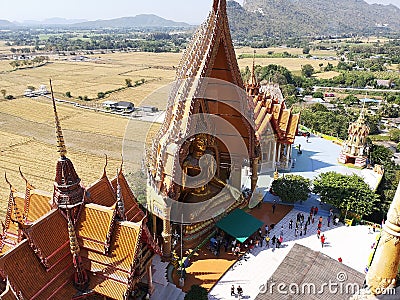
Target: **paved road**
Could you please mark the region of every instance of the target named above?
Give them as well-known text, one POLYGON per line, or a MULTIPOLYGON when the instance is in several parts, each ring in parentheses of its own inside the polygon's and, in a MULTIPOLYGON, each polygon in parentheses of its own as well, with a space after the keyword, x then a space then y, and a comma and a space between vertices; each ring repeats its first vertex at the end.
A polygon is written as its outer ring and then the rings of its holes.
POLYGON ((345 88, 339 87, 331 87, 317 86, 313 86, 314 90, 321 89, 327 89, 343 91, 348 90, 358 91, 367 92, 391 92, 395 93, 400 92, 400 90, 394 89, 373 89, 359 88, 343 87, 345 88))

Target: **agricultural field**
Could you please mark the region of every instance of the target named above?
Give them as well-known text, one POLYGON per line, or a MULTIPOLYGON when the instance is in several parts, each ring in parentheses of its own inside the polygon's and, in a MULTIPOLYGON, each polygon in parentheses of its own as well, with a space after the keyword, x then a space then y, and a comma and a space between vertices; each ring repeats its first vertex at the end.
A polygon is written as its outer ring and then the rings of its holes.
MULTIPOLYGON (((301 56, 305 54, 303 54, 303 49, 301 48, 297 48, 275 47, 268 47, 270 48, 266 48, 254 49, 256 50, 256 54, 267 54, 271 52, 276 53, 281 53, 286 52, 292 55, 297 55, 301 56)), ((331 50, 317 50, 315 51, 311 50, 309 55, 316 56, 336 56, 336 52, 331 50)), ((237 55, 244 54, 253 54, 254 50, 253 48, 249 47, 242 47, 236 49, 236 53, 237 55)))
MULTIPOLYGON (((296 74, 300 73, 303 65, 310 64, 316 70, 320 70, 319 64, 323 63, 323 66, 327 65, 329 61, 334 67, 338 64, 338 61, 330 61, 316 59, 298 58, 256 58, 256 65, 266 66, 270 64, 282 65, 292 72, 296 74)), ((238 60, 239 68, 241 69, 252 65, 252 58, 246 58, 238 60)))
POLYGON ((327 72, 317 73, 312 76, 319 78, 320 79, 331 79, 339 75, 341 73, 334 71, 329 71, 327 72))
MULTIPOLYGON (((28 85, 37 88, 42 84, 47 84, 50 77, 53 80, 57 97, 62 97, 68 90, 74 98, 87 95, 91 99, 97 98, 97 92, 104 92, 117 89, 125 86, 125 79, 131 79, 133 83, 138 80, 144 79, 149 82, 158 81, 161 87, 165 82, 165 80, 172 81, 175 75, 174 67, 178 64, 180 58, 180 54, 170 53, 157 54, 151 53, 113 53, 115 54, 93 55, 87 55, 89 61, 73 61, 65 60, 65 57, 50 57, 50 62, 41 67, 13 70, 8 60, 0 61, 0 89, 5 89, 7 93, 15 96, 22 95, 28 85)), ((139 91, 146 88, 145 86, 137 87, 139 91)))
MULTIPOLYGON (((24 173, 34 186, 42 190, 51 191, 55 173, 55 166, 58 155, 56 149, 56 142, 54 130, 54 119, 51 102, 47 99, 36 99, 21 98, 14 100, 0 102, 0 122, 1 126, 0 133, 2 137, 0 141, 0 171, 6 171, 9 179, 19 192, 24 190, 24 183, 18 174, 18 166, 21 166, 24 173)), ((142 161, 147 133, 152 125, 150 122, 143 122, 106 114, 74 108, 66 105, 58 104, 58 110, 68 151, 67 155, 73 162, 77 171, 86 186, 91 184, 101 176, 105 161, 105 154, 108 154, 108 173, 110 177, 114 175, 121 162, 121 156, 125 132, 128 122, 131 122, 129 128, 135 128, 135 133, 129 134, 130 144, 135 148, 129 155, 130 161, 125 162, 125 172, 133 172, 139 170, 142 161)), ((3 215, 6 206, 9 190, 4 180, 0 180, 0 215, 3 215)))
MULTIPOLYGON (((262 58, 256 57, 255 61, 257 65, 265 66, 271 64, 281 65, 285 67, 290 71, 298 75, 301 71, 302 66, 308 64, 312 65, 315 70, 319 70, 320 69, 319 65, 322 63, 325 67, 329 62, 334 66, 338 65, 338 61, 332 60, 319 59, 305 58, 262 58)), ((302 55, 302 48, 290 48, 277 47, 273 48, 256 49, 256 55, 268 54, 269 51, 273 51, 275 53, 282 53, 286 51, 290 54, 295 55, 302 55)), ((246 58, 238 59, 239 68, 242 69, 249 65, 249 67, 252 65, 253 59, 249 57, 250 58, 246 58)), ((323 51, 321 50, 316 52, 311 51, 309 54, 319 56, 336 56, 335 51, 323 51)), ((241 54, 253 54, 253 49, 249 47, 244 47, 236 50, 237 57, 241 54)))

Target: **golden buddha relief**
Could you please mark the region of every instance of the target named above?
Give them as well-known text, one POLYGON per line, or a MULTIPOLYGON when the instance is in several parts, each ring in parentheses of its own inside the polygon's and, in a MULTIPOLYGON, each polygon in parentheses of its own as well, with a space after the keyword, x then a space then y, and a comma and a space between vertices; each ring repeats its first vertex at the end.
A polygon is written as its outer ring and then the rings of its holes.
POLYGON ((221 173, 219 155, 218 149, 214 139, 206 134, 201 133, 196 135, 190 146, 189 154, 184 160, 182 167, 183 171, 182 178, 182 193, 185 198, 188 193, 194 195, 204 197, 206 199, 217 191, 226 186, 226 182, 218 177, 221 173))

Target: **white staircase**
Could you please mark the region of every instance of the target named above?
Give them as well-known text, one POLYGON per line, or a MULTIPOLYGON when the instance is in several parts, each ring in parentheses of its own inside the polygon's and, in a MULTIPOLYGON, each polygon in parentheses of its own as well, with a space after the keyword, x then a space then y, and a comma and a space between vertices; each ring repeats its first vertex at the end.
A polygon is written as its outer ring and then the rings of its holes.
POLYGON ((168 264, 168 262, 162 262, 160 256, 155 256, 153 260, 153 267, 152 265, 153 273, 153 282, 154 290, 151 296, 150 300, 183 300, 186 294, 182 290, 178 288, 173 284, 168 282, 166 277, 166 273, 168 264))

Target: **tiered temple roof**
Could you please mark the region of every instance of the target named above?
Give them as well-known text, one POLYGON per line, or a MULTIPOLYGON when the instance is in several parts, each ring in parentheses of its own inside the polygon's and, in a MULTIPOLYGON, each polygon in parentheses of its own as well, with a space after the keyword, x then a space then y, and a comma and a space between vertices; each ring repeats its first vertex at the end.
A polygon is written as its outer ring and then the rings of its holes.
POLYGON ((284 98, 278 84, 269 83, 265 85, 260 85, 257 80, 255 74, 255 65, 253 59, 253 66, 251 76, 251 81, 246 86, 246 91, 249 96, 253 97, 256 134, 257 138, 261 140, 270 123, 277 137, 277 141, 282 144, 293 144, 298 128, 300 118, 300 114, 293 114, 292 109, 288 109, 284 100, 284 98))
POLYGON ((188 154, 190 144, 189 139, 194 133, 205 132, 222 139, 228 136, 232 139, 239 138, 245 142, 248 154, 229 152, 224 143, 217 141, 221 164, 230 164, 230 159, 237 156, 239 161, 241 156, 246 156, 251 159, 256 157, 256 152, 253 113, 253 104, 246 96, 231 38, 226 10, 226 0, 214 0, 213 7, 207 19, 198 29, 183 55, 177 71, 176 81, 171 92, 164 122, 154 140, 152 148, 148 154, 149 173, 157 189, 163 194, 175 199, 180 196, 175 183, 180 181, 175 178, 175 172, 188 154), (232 133, 227 126, 218 126, 214 127, 207 121, 201 124, 201 117, 195 118, 201 114, 214 115, 232 125, 239 134, 232 133), (177 143, 183 139, 187 141, 181 145, 177 143))
POLYGON ((126 299, 143 277, 151 264, 153 255, 160 252, 159 248, 152 238, 146 224, 147 217, 140 208, 121 170, 114 179, 109 180, 105 171, 102 177, 89 188, 84 188, 74 170, 72 162, 65 157, 66 150, 60 137, 61 129, 56 115, 57 133, 61 158, 58 162, 53 199, 50 194, 40 193, 27 183, 27 189, 25 195, 17 193, 10 184, 10 197, 1 241, 0 274, 7 282, 7 287, 0 299, 77 299, 86 298, 95 293, 112 299, 126 299), (117 209, 122 206, 126 207, 123 215, 118 214, 117 209), (119 197, 116 196, 117 190, 121 191, 119 197), (49 206, 52 199, 53 207, 49 206), (118 207, 117 197, 120 203, 118 207))

